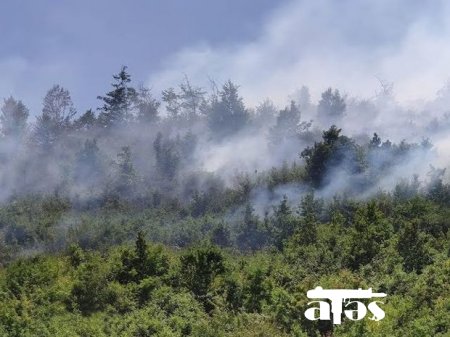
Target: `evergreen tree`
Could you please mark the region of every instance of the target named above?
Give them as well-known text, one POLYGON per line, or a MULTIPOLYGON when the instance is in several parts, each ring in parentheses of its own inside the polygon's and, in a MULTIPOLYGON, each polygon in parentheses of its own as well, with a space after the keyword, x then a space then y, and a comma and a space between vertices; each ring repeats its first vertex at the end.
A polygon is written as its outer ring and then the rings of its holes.
POLYGON ((205 308, 209 312, 214 308, 211 297, 210 290, 215 277, 225 272, 224 256, 220 250, 214 247, 200 247, 190 251, 181 257, 181 274, 186 287, 195 295, 198 300, 202 302, 205 308))
POLYGON ((297 226, 297 222, 295 218, 292 213, 291 207, 289 206, 288 199, 286 195, 284 195, 282 200, 278 206, 274 209, 274 213, 272 227, 272 237, 274 240, 275 245, 278 249, 282 249, 284 245, 284 241, 290 237, 294 232, 297 226))
POLYGON ((18 136, 23 135, 26 130, 27 124, 27 120, 29 115, 29 111, 25 105, 20 101, 16 101, 12 96, 4 100, 4 103, 1 109, 0 121, 1 125, 1 132, 3 135, 8 137, 13 136, 18 136))
POLYGON ((318 218, 321 212, 322 206, 322 201, 315 199, 313 192, 308 192, 301 200, 299 214, 301 218, 299 232, 301 244, 313 244, 317 239, 317 232, 318 218))
POLYGON ((265 233, 261 230, 259 221, 257 216, 254 215, 254 210, 250 203, 247 203, 245 207, 244 214, 243 224, 239 233, 237 237, 237 243, 240 249, 245 250, 249 250, 254 251, 260 249, 264 246, 266 242, 266 238, 265 233))
POLYGON ((123 66, 118 74, 113 76, 114 82, 112 85, 113 89, 104 96, 98 96, 97 98, 103 101, 103 105, 100 109, 100 114, 98 119, 101 126, 107 128, 124 124, 131 121, 133 117, 133 112, 132 110, 138 96, 136 89, 131 86, 130 87, 131 77, 127 72, 127 67, 123 66))
POLYGON ((418 221, 415 220, 405 223, 401 231, 400 231, 397 249, 403 260, 403 269, 408 272, 415 271, 418 273, 422 272, 423 268, 432 262, 430 251, 430 247, 427 247, 427 235, 420 230, 418 221))
POLYGON ((323 142, 316 142, 313 147, 308 147, 301 152, 301 157, 305 159, 306 165, 307 178, 314 187, 321 187, 329 184, 332 178, 327 174, 333 169, 338 168, 350 174, 360 173, 365 167, 360 154, 362 152, 352 139, 340 134, 342 130, 333 125, 330 129, 324 131, 322 136, 323 142))
POLYGON ((83 130, 87 130, 91 129, 95 125, 97 121, 96 117, 94 113, 91 109, 90 109, 86 111, 86 112, 73 122, 73 128, 78 131, 83 130))
POLYGON ((225 137, 237 132, 246 126, 249 120, 249 114, 243 103, 243 99, 239 96, 238 91, 239 87, 230 81, 228 81, 223 86, 217 97, 212 99, 211 110, 208 115, 208 123, 212 133, 219 138, 225 137))

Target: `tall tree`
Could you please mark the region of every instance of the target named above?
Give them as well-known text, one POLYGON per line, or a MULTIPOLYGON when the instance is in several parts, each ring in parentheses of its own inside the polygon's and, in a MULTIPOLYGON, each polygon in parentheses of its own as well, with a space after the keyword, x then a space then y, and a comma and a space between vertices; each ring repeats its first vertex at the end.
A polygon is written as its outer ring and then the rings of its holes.
POLYGON ((29 115, 29 111, 25 105, 20 101, 15 100, 11 95, 9 98, 4 100, 4 103, 1 109, 0 121, 1 125, 1 131, 4 136, 17 136, 21 135, 25 132, 27 125, 27 120, 29 115))
POLYGON ((213 98, 211 109, 208 116, 208 123, 212 132, 219 138, 228 136, 240 130, 247 125, 249 118, 249 111, 245 108, 242 97, 240 97, 238 91, 239 87, 229 80, 223 86, 221 92, 220 90, 217 97, 213 98))
POLYGON ((123 66, 117 75, 113 75, 114 83, 112 83, 113 89, 104 96, 98 96, 97 98, 103 101, 103 105, 100 109, 99 122, 101 126, 107 128, 129 122, 133 117, 132 109, 136 101, 138 94, 135 88, 131 86, 130 87, 131 77, 127 72, 127 67, 123 66))
POLYGON ((34 130, 34 139, 37 144, 44 146, 51 146, 72 126, 72 120, 76 113, 69 91, 58 85, 54 85, 47 93, 44 99, 43 104, 42 114, 37 117, 37 121, 34 130))

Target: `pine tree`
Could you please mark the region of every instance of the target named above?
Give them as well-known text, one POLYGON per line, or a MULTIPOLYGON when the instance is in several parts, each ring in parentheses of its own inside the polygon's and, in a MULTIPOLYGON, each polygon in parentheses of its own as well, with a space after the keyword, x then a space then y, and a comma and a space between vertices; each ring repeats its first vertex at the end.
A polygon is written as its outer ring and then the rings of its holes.
POLYGON ((109 92, 104 96, 98 96, 97 98, 103 101, 103 106, 99 110, 101 111, 98 119, 101 126, 107 128, 124 124, 131 121, 133 117, 132 109, 136 101, 138 95, 137 90, 130 86, 131 76, 126 72, 127 67, 123 66, 117 75, 113 75, 114 83, 112 84, 113 90, 109 92))
POLYGON ((243 224, 237 238, 237 242, 240 249, 245 250, 249 250, 254 251, 260 249, 264 246, 266 242, 266 238, 265 233, 261 230, 259 221, 258 217, 254 215, 254 210, 250 203, 247 203, 245 207, 244 214, 243 224))

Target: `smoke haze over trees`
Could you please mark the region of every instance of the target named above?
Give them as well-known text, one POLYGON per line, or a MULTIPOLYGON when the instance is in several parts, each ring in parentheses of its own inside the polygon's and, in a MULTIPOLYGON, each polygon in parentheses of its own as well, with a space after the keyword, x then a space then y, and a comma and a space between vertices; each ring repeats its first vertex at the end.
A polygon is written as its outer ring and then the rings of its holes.
MULTIPOLYGON (((148 331, 171 331, 170 336, 201 336, 214 325, 253 337, 258 328, 239 324, 234 320, 255 317, 270 336, 315 336, 328 333, 323 326, 301 320, 301 309, 295 306, 298 287, 312 287, 311 277, 348 286, 347 281, 362 278, 375 287, 393 294, 402 305, 420 302, 411 291, 397 291, 398 283, 411 284, 415 274, 423 282, 437 269, 448 270, 448 206, 450 191, 447 175, 450 124, 441 100, 450 93, 443 90, 439 99, 429 102, 426 108, 413 111, 396 102, 393 92, 384 86, 376 97, 362 100, 326 87, 318 102, 312 101, 306 86, 289 95, 290 104, 280 107, 264 97, 256 107, 247 105, 238 85, 230 80, 222 84, 212 82, 210 89, 197 86, 185 77, 177 87, 165 89, 161 95, 135 83, 125 66, 113 78, 110 91, 98 97, 99 106, 78 112, 67 89, 54 84, 43 98, 42 109, 27 107, 18 97, 5 98, 0 113, 0 262, 4 267, 0 279, 1 296, 0 331, 15 337, 49 328, 60 332, 60 319, 77 319, 88 326, 77 325, 71 333, 80 336, 95 328, 94 337, 110 331, 119 336, 122 330, 136 336, 140 328, 133 324, 119 329, 125 317, 134 320, 146 310, 161 316, 162 297, 175 301, 182 298, 178 313, 165 313, 181 325, 174 325, 161 317, 148 323, 148 331), (10 309, 28 295, 38 302, 39 291, 50 292, 51 283, 62 283, 67 273, 75 275, 71 283, 58 286, 62 293, 32 315, 37 322, 55 305, 60 312, 38 329, 30 323, 19 325, 21 312, 10 309), (98 318, 113 313, 114 327, 98 318), (63 271, 56 271, 56 265, 64 265, 63 271), (134 250, 128 243, 136 238, 134 250), (38 285, 28 289, 29 282, 38 285)), ((391 335, 405 309, 398 309, 391 303, 388 308, 396 315, 378 333, 391 335)), ((438 336, 449 327, 435 317, 427 323, 426 333, 438 336)), ((352 325, 336 329, 350 337, 361 335, 352 325)), ((444 313, 438 294, 427 308, 444 313)), ((416 330, 412 323, 401 328, 404 335, 416 330)), ((375 328, 369 324, 357 326, 367 332, 375 328)), ((421 316, 417 313, 412 319, 417 325, 421 316)))

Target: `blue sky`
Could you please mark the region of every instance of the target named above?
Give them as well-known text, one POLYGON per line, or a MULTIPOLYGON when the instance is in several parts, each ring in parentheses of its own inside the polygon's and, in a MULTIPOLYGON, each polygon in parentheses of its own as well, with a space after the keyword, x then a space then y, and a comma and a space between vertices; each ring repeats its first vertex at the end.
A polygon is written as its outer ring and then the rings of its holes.
POLYGON ((172 0, 162 1, 144 0, 122 1, 115 0, 75 1, 30 0, 10 1, 0 1, 0 30, 2 38, 0 45, 0 98, 12 94, 21 98, 35 110, 40 108, 40 100, 52 83, 60 83, 71 91, 74 100, 81 109, 97 104, 95 97, 107 90, 113 73, 117 72, 121 65, 127 65, 137 81, 146 82, 148 76, 157 71, 167 57, 188 46, 200 44, 207 44, 213 47, 232 44, 253 39, 258 35, 265 17, 284 1, 260 0, 243 1, 239 0, 216 1, 206 0, 172 0))
POLYGON ((289 93, 304 84, 309 85, 314 98, 329 85, 358 96, 371 97, 378 89, 379 79, 394 83, 395 92, 400 100, 409 101, 433 96, 450 77, 450 24, 446 19, 450 14, 450 6, 445 0, 339 0, 230 0, 224 1, 202 0, 129 1, 107 0, 85 1, 7 0, 0 2, 0 98, 12 95, 23 100, 35 114, 39 113, 41 100, 48 88, 56 82, 69 89, 79 111, 99 105, 95 98, 108 90, 112 75, 123 65, 127 65, 135 80, 152 87, 156 94, 165 87, 179 83, 186 73, 193 82, 206 86, 210 77, 220 82, 230 78, 241 84, 243 93, 250 105, 267 97, 283 105, 289 93))

